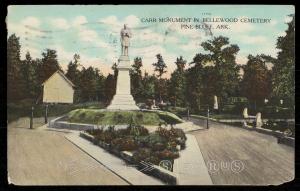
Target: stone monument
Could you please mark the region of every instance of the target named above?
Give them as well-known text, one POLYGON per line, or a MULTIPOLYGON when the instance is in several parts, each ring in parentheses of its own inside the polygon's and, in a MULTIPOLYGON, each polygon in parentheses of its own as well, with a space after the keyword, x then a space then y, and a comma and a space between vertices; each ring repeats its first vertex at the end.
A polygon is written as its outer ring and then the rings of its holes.
POLYGON ((258 114, 257 112, 256 119, 256 127, 261 128, 263 124, 261 116, 261 115, 260 111, 258 114))
POLYGON ((245 118, 249 118, 247 106, 245 109, 244 107, 243 114, 244 119, 245 118))
POLYGON ((118 73, 118 74, 116 86, 116 93, 113 98, 110 104, 107 108, 109 110, 139 110, 132 96, 130 91, 131 91, 130 77, 129 70, 131 69, 130 60, 128 54, 128 49, 130 45, 130 38, 132 37, 131 30, 126 26, 128 25, 124 25, 124 27, 121 31, 120 33, 121 37, 121 55, 118 61, 118 67, 117 65, 118 73))
POLYGON ((218 110, 218 100, 216 94, 214 97, 214 109, 217 110, 218 110))

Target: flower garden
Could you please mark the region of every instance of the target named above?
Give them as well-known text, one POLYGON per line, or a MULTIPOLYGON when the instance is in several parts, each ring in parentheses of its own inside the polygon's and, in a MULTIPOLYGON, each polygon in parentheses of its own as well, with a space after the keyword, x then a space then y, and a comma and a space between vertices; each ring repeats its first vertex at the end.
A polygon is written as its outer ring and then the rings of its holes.
POLYGON ((130 125, 126 127, 128 128, 115 130, 115 126, 110 126, 104 130, 104 128, 88 130, 84 132, 94 137, 94 142, 103 142, 109 145, 109 149, 120 151, 127 151, 132 153, 133 163, 139 163, 142 161, 144 161, 152 164, 159 165, 160 161, 164 160, 168 160, 172 162, 179 157, 179 151, 185 148, 186 137, 184 132, 180 129, 171 127, 170 129, 162 128, 164 127, 159 126, 156 131, 149 133, 148 129, 142 126, 138 125, 130 125))

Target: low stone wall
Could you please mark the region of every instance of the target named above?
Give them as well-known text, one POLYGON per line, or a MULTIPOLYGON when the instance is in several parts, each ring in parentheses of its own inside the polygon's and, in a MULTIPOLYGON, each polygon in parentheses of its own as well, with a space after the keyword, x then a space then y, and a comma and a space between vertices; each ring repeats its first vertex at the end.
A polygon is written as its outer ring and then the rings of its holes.
MULTIPOLYGON (((103 128, 104 130, 108 128, 111 125, 100 125, 102 126, 92 124, 74 123, 67 122, 65 116, 63 116, 55 119, 49 122, 49 127, 52 128, 64 129, 73 130, 83 131, 91 129, 96 129, 103 128)), ((128 128, 126 127, 129 125, 116 125, 114 126, 115 130, 122 129, 128 128)))
POLYGON ((295 139, 290 137, 281 137, 283 138, 278 138, 278 143, 284 144, 290 146, 295 147, 295 139))
MULTIPOLYGON (((102 141, 96 140, 93 136, 88 134, 84 132, 80 132, 80 136, 90 141, 104 149, 117 156, 121 158, 130 163, 135 163, 133 159, 133 156, 131 152, 127 151, 119 151, 111 147, 112 146, 102 141)), ((143 171, 141 172, 148 174, 157 178, 161 180, 166 183, 173 185, 176 185, 177 181, 177 179, 176 174, 165 169, 159 166, 152 164, 154 165, 151 165, 152 170, 150 171, 145 172, 143 171)), ((142 163, 136 164, 141 168, 145 168, 145 165, 142 165, 142 163)), ((147 163, 145 164, 149 165, 151 164, 147 163)))
MULTIPOLYGON (((209 120, 217 122, 229 122, 227 123, 242 122, 247 121, 247 123, 251 123, 256 121, 255 116, 251 118, 241 119, 219 119, 211 118, 210 116, 209 120)), ((293 119, 262 119, 262 123, 263 121, 264 123, 270 120, 277 122, 282 121, 295 122, 295 120, 293 119)), ((196 117, 194 118, 205 119, 206 121, 207 117, 206 116, 194 115, 190 115, 190 117, 196 117)))
POLYGON ((55 122, 53 128, 67 129, 72 130, 77 130, 82 131, 84 130, 95 129, 95 125, 87 124, 70 123, 63 121, 57 121, 59 122, 55 122))
POLYGON ((82 131, 90 129, 96 129, 97 127, 97 125, 89 124, 71 123, 68 122, 64 120, 66 120, 66 116, 62 116, 50 121, 49 123, 49 127, 52 128, 64 129, 73 130, 77 130, 82 131))
POLYGON ((257 128, 249 127, 240 127, 248 130, 254 131, 265 134, 273 136, 277 138, 279 144, 283 144, 294 147, 295 145, 295 140, 294 138, 285 136, 284 133, 281 132, 277 130, 277 131, 270 130, 270 129, 261 128, 255 127, 257 128))

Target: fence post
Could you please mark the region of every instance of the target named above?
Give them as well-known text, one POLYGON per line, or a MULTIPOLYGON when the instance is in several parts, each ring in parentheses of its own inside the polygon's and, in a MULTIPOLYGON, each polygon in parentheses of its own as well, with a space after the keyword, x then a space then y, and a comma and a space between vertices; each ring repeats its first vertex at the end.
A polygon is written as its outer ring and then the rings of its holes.
POLYGON ((186 103, 187 111, 187 120, 190 120, 190 103, 188 102, 186 103))
POLYGON ((34 108, 32 105, 31 111, 30 124, 30 129, 33 129, 33 119, 34 115, 33 117, 34 108))
POLYGON ((45 109, 45 124, 49 123, 48 122, 48 104, 46 104, 45 109))
POLYGON ((209 107, 208 105, 207 114, 207 129, 209 129, 209 107))

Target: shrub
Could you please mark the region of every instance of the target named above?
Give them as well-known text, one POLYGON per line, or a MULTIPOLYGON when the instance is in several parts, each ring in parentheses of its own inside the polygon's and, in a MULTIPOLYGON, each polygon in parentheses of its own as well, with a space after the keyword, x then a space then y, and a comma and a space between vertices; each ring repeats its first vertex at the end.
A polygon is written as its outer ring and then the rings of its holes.
POLYGON ((143 147, 147 147, 148 145, 149 140, 149 136, 137 136, 139 137, 135 137, 135 141, 136 141, 140 148, 143 147))
POLYGON ((145 127, 138 125, 131 125, 133 126, 129 126, 128 129, 130 129, 130 135, 137 136, 144 136, 149 134, 148 129, 145 128, 145 127))
POLYGON ((155 143, 152 145, 152 150, 155 151, 159 151, 163 150, 168 146, 166 144, 159 142, 155 143))
POLYGON ((261 108, 262 116, 265 118, 284 118, 282 119, 289 118, 294 118, 295 116, 295 110, 291 108, 286 108, 275 106, 266 106, 261 108))
POLYGON ((174 128, 172 127, 170 131, 173 133, 171 134, 178 138, 180 138, 184 140, 186 140, 187 139, 185 134, 183 130, 178 128, 174 128))
POLYGON ((115 126, 108 126, 108 129, 105 131, 113 133, 115 132, 115 126))
POLYGON ((98 139, 108 144, 110 144, 113 139, 115 138, 114 134, 107 132, 103 132, 102 134, 98 135, 94 138, 97 138, 95 139, 100 138, 98 139))
POLYGON ((175 128, 171 128, 171 130, 175 136, 175 141, 173 137, 173 139, 176 143, 177 144, 181 146, 181 149, 184 149, 186 145, 185 143, 186 143, 187 138, 183 130, 181 129, 175 128))
POLYGON ((103 131, 103 129, 88 129, 90 130, 86 130, 85 132, 91 135, 95 136, 96 135, 100 135, 103 131))
POLYGON ((119 129, 115 131, 117 132, 115 132, 117 136, 118 137, 122 137, 130 135, 130 129, 128 128, 124 129, 119 129))
POLYGON ((114 129, 114 126, 109 126, 108 129, 99 134, 97 134, 95 135, 95 139, 100 140, 108 144, 110 144, 113 139, 117 138, 117 135, 114 129))
POLYGON ((153 145, 159 145, 161 144, 166 145, 167 141, 167 139, 155 133, 156 134, 150 134, 147 138, 147 146, 151 148, 155 146, 153 145))
POLYGON ((140 148, 134 152, 133 155, 133 160, 138 163, 139 162, 142 160, 147 159, 145 158, 150 158, 150 157, 152 153, 151 154, 151 149, 147 148, 140 148))
POLYGON ((155 152, 155 156, 156 156, 161 159, 175 159, 179 157, 179 153, 177 152, 173 152, 167 149, 162 150, 164 151, 157 151, 155 152))
POLYGON ((167 138, 165 139, 170 139, 170 137, 171 137, 173 132, 170 132, 172 131, 165 129, 167 128, 162 128, 160 125, 155 132, 157 134, 162 137, 167 138))
POLYGON ((235 105, 233 104, 227 104, 223 106, 222 111, 222 112, 226 113, 233 114, 235 109, 235 105))
POLYGON ((138 147, 137 143, 135 142, 133 138, 132 138, 126 137, 128 138, 117 138, 111 141, 111 145, 115 148, 121 151, 127 150, 128 151, 136 150, 138 147))
POLYGON ((175 147, 177 147, 177 145, 176 141, 169 141, 167 144, 167 149, 173 152, 177 152, 179 150, 175 147))
POLYGON ((288 135, 286 136, 294 136, 295 134, 295 127, 294 123, 289 123, 286 121, 281 121, 269 120, 264 124, 263 124, 262 128, 270 129, 274 131, 278 130, 282 132, 284 132, 288 135))

